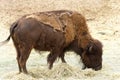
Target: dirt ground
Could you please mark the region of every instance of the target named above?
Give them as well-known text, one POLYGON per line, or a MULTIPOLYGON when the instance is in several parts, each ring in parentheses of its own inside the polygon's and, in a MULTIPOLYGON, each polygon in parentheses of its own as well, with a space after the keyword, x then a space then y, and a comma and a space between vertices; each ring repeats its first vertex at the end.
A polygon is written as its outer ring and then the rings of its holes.
POLYGON ((120 26, 119 28, 120 22, 120 0, 0 0, 0 42, 4 40, 8 37, 10 25, 16 20, 25 14, 29 14, 30 13, 43 11, 58 10, 62 9, 73 10, 77 11, 84 15, 86 17, 90 32, 94 38, 99 39, 103 44, 104 45, 103 50, 103 66, 102 70, 98 71, 94 71, 91 69, 81 70, 82 64, 80 60, 79 62, 79 57, 72 52, 67 52, 65 58, 68 64, 64 64, 59 60, 56 61, 52 70, 48 70, 48 66, 46 60, 47 54, 50 52, 40 52, 40 55, 38 52, 32 51, 27 63, 27 67, 29 72, 29 75, 22 74, 18 74, 18 70, 16 58, 16 52, 12 42, 12 40, 7 44, 0 47, 0 80, 120 80, 120 30, 120 26))

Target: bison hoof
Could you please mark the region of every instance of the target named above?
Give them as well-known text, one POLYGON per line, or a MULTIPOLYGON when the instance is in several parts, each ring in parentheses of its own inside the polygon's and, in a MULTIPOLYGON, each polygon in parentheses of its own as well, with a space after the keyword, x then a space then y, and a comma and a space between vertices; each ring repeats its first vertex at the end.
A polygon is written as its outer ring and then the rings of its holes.
POLYGON ((52 66, 49 66, 50 71, 52 68, 52 66))
POLYGON ((64 60, 62 60, 62 63, 66 63, 66 61, 64 60))
POLYGON ((93 69, 96 71, 103 69, 102 68, 101 64, 100 66, 99 66, 93 69))

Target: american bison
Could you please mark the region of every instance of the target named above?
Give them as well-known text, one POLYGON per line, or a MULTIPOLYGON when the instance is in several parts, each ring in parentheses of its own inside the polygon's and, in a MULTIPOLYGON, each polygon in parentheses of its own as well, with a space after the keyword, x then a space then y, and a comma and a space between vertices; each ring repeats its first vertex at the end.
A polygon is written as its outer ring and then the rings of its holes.
POLYGON ((6 41, 2 43, 8 42, 10 39, 11 36, 17 52, 17 60, 19 68, 19 72, 22 72, 27 73, 26 64, 28 58, 32 49, 34 48, 35 50, 42 51, 50 51, 50 53, 47 58, 47 62, 49 63, 49 69, 51 69, 56 58, 59 57, 61 58, 62 62, 66 62, 64 58, 64 55, 66 51, 70 51, 71 50, 75 52, 76 54, 80 55, 83 62, 85 66, 84 68, 89 67, 87 68, 92 68, 95 70, 100 70, 102 67, 102 44, 101 42, 97 40, 92 38, 89 32, 86 22, 85 18, 80 14, 78 12, 65 10, 59 10, 55 11, 50 11, 28 14, 22 17, 11 25, 10 31, 10 35, 6 41))

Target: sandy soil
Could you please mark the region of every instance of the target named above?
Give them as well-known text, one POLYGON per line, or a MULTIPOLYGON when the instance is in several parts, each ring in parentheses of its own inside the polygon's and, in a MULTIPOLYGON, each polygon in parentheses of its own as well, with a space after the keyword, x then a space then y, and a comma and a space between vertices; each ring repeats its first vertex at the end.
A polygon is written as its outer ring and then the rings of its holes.
POLYGON ((81 0, 32 0, 0 0, 0 41, 4 40, 8 37, 9 33, 9 28, 12 23, 23 15, 26 14, 36 12, 52 10, 65 9, 71 10, 75 10, 81 13, 88 19, 87 23, 89 27, 91 33, 93 37, 98 39, 101 40, 104 46, 103 51, 104 49, 103 56, 103 66, 102 70, 98 71, 94 71, 91 69, 81 70, 82 64, 80 60, 79 62, 79 57, 72 52, 67 53, 65 58, 68 64, 64 64, 59 60, 56 61, 52 70, 48 70, 48 66, 46 60, 47 54, 50 52, 39 52, 42 54, 39 54, 33 50, 31 54, 27 63, 27 67, 29 72, 29 75, 22 74, 18 74, 18 70, 16 58, 16 54, 15 49, 13 45, 12 40, 7 44, 0 47, 0 79, 3 80, 120 80, 120 54, 119 56, 120 50, 120 26, 119 28, 120 22, 120 0, 85 0, 87 1, 81 0))

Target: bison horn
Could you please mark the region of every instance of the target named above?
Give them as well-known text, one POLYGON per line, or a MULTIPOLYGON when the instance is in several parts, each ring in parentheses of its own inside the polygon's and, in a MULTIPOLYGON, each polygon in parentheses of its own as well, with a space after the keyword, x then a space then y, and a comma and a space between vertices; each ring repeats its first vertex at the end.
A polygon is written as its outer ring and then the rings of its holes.
POLYGON ((89 48, 89 52, 91 52, 93 47, 92 44, 89 48))

